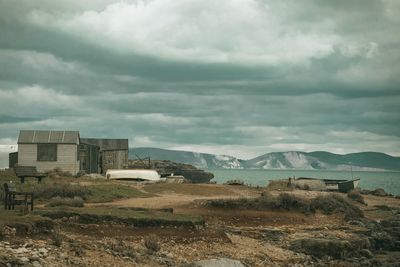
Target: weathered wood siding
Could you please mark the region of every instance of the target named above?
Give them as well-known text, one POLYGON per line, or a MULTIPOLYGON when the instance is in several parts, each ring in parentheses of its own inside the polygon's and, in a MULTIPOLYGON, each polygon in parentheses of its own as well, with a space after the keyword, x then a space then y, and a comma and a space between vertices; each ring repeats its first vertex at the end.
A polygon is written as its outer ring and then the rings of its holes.
POLYGON ((79 168, 79 163, 77 159, 77 144, 57 144, 57 161, 37 161, 37 144, 19 144, 18 149, 18 165, 25 166, 36 166, 37 170, 41 172, 51 170, 57 167, 61 168, 63 171, 67 171, 74 175, 78 174, 79 168))
POLYGON ((109 151, 102 151, 102 172, 104 173, 109 169, 122 169, 127 166, 128 160, 128 150, 111 150, 109 151))

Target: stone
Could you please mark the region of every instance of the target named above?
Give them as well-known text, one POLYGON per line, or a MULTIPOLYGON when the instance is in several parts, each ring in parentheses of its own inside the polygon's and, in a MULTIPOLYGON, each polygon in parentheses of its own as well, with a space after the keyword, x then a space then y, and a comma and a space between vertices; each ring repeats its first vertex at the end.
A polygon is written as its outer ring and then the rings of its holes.
POLYGON ((42 267, 42 265, 37 261, 33 261, 32 264, 34 267, 42 267))
POLYGON ((374 190, 373 189, 372 194, 376 196, 381 196, 383 197, 389 195, 383 190, 385 189, 379 188, 374 190))
POLYGON ((370 241, 366 238, 355 238, 346 240, 338 239, 314 238, 295 239, 290 245, 290 249, 296 252, 304 253, 310 255, 320 258, 331 257, 335 259, 342 259, 357 252, 358 250, 371 247, 370 241))
POLYGON ((200 267, 244 267, 246 266, 242 263, 240 261, 226 258, 219 258, 217 259, 204 260, 198 261, 193 263, 193 266, 200 267))
POLYGON ((25 257, 20 257, 19 260, 23 262, 29 262, 29 258, 25 257))
POLYGON ((45 248, 39 248, 38 251, 39 253, 46 254, 48 253, 48 250, 45 248))
POLYGON ((274 228, 270 229, 262 229, 261 232, 263 235, 264 239, 269 240, 275 241, 279 241, 282 240, 283 236, 284 236, 284 232, 278 229, 273 229, 274 228))
POLYGON ((367 249, 361 249, 359 252, 359 254, 366 258, 370 259, 374 257, 373 253, 369 250, 367 249))
POLYGON ((16 249, 13 251, 17 254, 23 254, 28 252, 29 250, 24 247, 21 247, 16 249))

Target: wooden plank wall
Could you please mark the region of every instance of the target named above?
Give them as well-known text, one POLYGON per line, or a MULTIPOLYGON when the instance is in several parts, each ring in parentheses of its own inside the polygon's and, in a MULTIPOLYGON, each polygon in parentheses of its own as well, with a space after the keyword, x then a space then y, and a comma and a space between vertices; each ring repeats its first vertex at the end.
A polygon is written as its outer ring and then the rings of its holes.
POLYGON ((37 144, 19 144, 18 149, 18 164, 22 166, 36 166, 38 171, 41 172, 52 170, 57 167, 61 168, 63 171, 67 171, 74 175, 78 174, 79 168, 79 163, 77 157, 77 144, 57 144, 57 161, 37 161, 37 144))

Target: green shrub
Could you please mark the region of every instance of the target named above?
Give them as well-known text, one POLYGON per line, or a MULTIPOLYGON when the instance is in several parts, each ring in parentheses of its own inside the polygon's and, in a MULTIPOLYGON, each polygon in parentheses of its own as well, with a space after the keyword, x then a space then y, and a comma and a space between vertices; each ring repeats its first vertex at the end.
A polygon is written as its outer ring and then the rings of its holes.
POLYGON ((331 214, 335 212, 342 212, 345 216, 345 220, 359 219, 364 217, 363 212, 359 208, 340 196, 335 194, 332 194, 324 196, 320 196, 316 198, 311 201, 311 210, 316 210, 318 209, 322 211, 326 214, 331 214))
POLYGON ((90 193, 90 191, 87 187, 78 185, 64 184, 44 184, 44 185, 36 187, 34 190, 35 197, 42 199, 50 199, 56 197, 66 198, 70 198, 79 197, 85 200, 90 193))
POLYGON ((81 197, 67 198, 63 198, 58 196, 53 198, 52 198, 48 204, 45 206, 54 207, 60 206, 79 207, 83 207, 84 205, 84 201, 81 197))
POLYGON ((306 212, 310 211, 310 206, 309 202, 292 194, 284 193, 281 194, 277 197, 275 197, 270 194, 266 192, 263 192, 260 198, 250 198, 228 199, 219 199, 206 201, 204 205, 217 208, 236 209, 256 209, 260 210, 267 209, 275 209, 294 210, 298 210, 302 212, 306 212))
POLYGON ((261 197, 257 198, 224 199, 207 200, 204 205, 215 208, 232 209, 252 209, 261 210, 268 209, 289 210, 293 210, 305 213, 313 213, 316 209, 320 210, 325 214, 331 214, 335 212, 339 212, 344 213, 346 220, 358 219, 364 217, 363 213, 359 208, 340 196, 335 194, 320 196, 310 200, 304 199, 288 193, 281 193, 277 198, 271 195, 263 192, 261 197))
POLYGON ((278 197, 275 203, 276 207, 281 209, 292 210, 297 210, 303 212, 310 212, 311 210, 310 206, 310 202, 304 199, 294 196, 296 195, 285 193, 281 193, 278 197))
POLYGON ((366 204, 364 200, 364 198, 361 194, 359 190, 355 189, 356 190, 352 190, 347 193, 347 197, 362 204, 366 204))
POLYGON ((69 177, 73 177, 73 176, 70 172, 66 171, 64 171, 59 167, 57 167, 52 170, 48 171, 45 172, 46 176, 52 178, 69 177))

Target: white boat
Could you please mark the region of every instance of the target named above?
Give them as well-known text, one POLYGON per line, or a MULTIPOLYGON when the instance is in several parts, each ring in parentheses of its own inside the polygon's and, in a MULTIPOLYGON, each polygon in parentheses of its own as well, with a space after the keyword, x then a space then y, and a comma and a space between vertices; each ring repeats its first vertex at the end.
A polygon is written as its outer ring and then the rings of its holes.
POLYGON ((106 173, 106 177, 111 180, 115 179, 122 180, 128 180, 147 181, 161 181, 160 176, 157 171, 153 170, 143 169, 108 169, 106 173))

